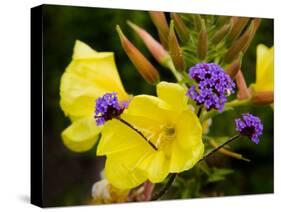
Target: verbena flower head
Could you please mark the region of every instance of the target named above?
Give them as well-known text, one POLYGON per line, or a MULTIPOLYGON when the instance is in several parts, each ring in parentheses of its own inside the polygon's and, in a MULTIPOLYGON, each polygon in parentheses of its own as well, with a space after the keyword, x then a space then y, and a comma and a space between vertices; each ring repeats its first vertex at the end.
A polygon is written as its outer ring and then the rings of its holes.
POLYGON ((218 65, 214 63, 199 63, 194 66, 190 68, 189 73, 190 78, 191 78, 197 82, 197 85, 192 86, 188 91, 187 95, 195 101, 199 105, 204 105, 207 110, 214 109, 218 109, 216 110, 222 111, 225 103, 229 94, 234 92, 235 85, 233 81, 228 74, 226 74, 222 68, 218 65))
POLYGON ((263 128, 263 124, 262 124, 260 119, 259 118, 248 113, 244 114, 242 114, 242 118, 235 119, 236 129, 240 134, 248 137, 254 142, 257 144, 259 143, 259 136, 263 135, 262 134, 263 128))
POLYGON ((104 122, 110 120, 115 117, 118 117, 128 105, 128 103, 122 103, 118 101, 117 94, 116 92, 111 92, 113 93, 107 93, 101 97, 96 100, 95 113, 96 124, 99 126, 104 124, 104 122))
POLYGON ((145 136, 145 138, 141 136, 133 129, 119 120, 115 119, 109 121, 103 128, 101 138, 97 148, 97 156, 106 155, 105 172, 105 176, 114 187, 121 189, 131 189, 143 183, 147 180, 153 183, 157 183, 161 182, 167 177, 169 173, 178 173, 190 169, 202 158, 204 151, 204 145, 202 141, 202 127, 198 118, 194 112, 190 109, 187 103, 186 89, 176 83, 160 82, 157 86, 157 97, 148 95, 138 95, 133 97, 126 111, 122 113, 120 117, 131 125, 145 136), (148 139, 157 149, 152 148, 147 141, 148 139))

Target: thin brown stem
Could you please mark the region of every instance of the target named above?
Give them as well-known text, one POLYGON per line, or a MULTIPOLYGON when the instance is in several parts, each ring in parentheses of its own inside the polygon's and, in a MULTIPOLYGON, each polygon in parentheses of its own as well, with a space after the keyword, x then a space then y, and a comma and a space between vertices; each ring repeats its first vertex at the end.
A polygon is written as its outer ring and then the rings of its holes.
POLYGON ((228 140, 211 151, 200 159, 198 162, 200 162, 204 160, 219 150, 226 145, 239 138, 240 136, 240 134, 236 135, 232 137, 228 140))
POLYGON ((168 181, 162 189, 157 193, 152 196, 151 200, 158 200, 160 198, 167 192, 174 181, 177 175, 177 173, 172 173, 170 176, 170 177, 168 181))
POLYGON ((200 106, 197 113, 197 116, 199 119, 202 112, 202 106, 200 106))
POLYGON ((132 129, 137 133, 143 138, 144 138, 149 145, 155 150, 157 151, 158 149, 151 141, 144 136, 142 132, 137 129, 132 125, 128 122, 120 117, 116 117, 114 118, 118 120, 132 129))

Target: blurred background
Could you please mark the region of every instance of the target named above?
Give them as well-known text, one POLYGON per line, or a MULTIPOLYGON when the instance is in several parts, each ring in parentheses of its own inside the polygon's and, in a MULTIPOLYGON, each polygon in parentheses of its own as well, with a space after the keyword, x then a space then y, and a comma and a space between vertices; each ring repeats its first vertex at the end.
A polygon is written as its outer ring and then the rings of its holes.
MULTIPOLYGON (((85 153, 76 154, 70 151, 62 144, 61 133, 70 123, 61 110, 59 104, 59 91, 60 79, 66 67, 70 63, 75 40, 79 39, 98 51, 107 51, 114 52, 117 66, 124 86, 127 92, 135 95, 140 93, 155 94, 155 87, 148 85, 137 72, 121 47, 115 28, 118 23, 128 37, 148 58, 161 71, 161 79, 173 81, 173 76, 166 70, 160 67, 151 56, 140 40, 126 24, 126 20, 130 20, 143 27, 155 37, 157 37, 156 30, 151 21, 147 12, 127 10, 45 5, 43 9, 44 28, 43 37, 44 47, 43 51, 44 55, 43 65, 44 69, 44 191, 44 205, 53 206, 62 206, 84 204, 88 204, 91 197, 91 190, 93 183, 99 180, 101 171, 104 165, 104 158, 95 156, 95 148, 85 153)), ((212 135, 217 136, 233 135, 235 130, 233 120, 243 112, 249 111, 261 118, 265 129, 259 146, 243 138, 232 144, 233 149, 251 159, 250 163, 225 157, 219 153, 213 156, 211 162, 220 167, 232 168, 234 172, 226 176, 226 180, 210 183, 206 186, 201 186, 199 190, 200 195, 175 195, 171 192, 167 194, 167 198, 221 196, 250 194, 273 193, 273 109, 268 106, 258 107, 241 107, 234 111, 227 112, 222 115, 218 115, 213 121, 210 131, 212 135)), ((273 19, 263 19, 255 37, 243 60, 242 69, 248 84, 255 82, 256 50, 257 44, 262 43, 270 47, 273 45, 273 19)))

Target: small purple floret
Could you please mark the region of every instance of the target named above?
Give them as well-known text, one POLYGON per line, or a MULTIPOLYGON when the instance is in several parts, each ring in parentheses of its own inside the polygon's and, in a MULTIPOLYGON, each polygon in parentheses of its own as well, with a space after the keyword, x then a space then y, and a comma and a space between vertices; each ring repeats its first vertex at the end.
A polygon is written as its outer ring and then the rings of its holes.
POLYGON ((120 116, 120 115, 128 105, 128 102, 119 102, 117 97, 117 93, 113 92, 114 93, 107 93, 101 97, 96 100, 95 113, 96 124, 99 126, 104 124, 105 122, 114 118, 120 116))
POLYGON ((242 135, 249 137, 254 143, 258 144, 259 142, 259 136, 263 135, 262 134, 263 128, 263 124, 262 124, 260 119, 259 118, 248 113, 244 114, 242 114, 242 118, 239 118, 235 120, 236 128, 237 131, 242 135))
POLYGON ((199 63, 189 69, 189 77, 196 81, 197 85, 194 85, 188 90, 187 95, 192 99, 199 105, 204 105, 207 110, 214 109, 221 111, 223 110, 225 102, 227 101, 227 97, 229 94, 234 92, 235 85, 233 81, 228 74, 226 74, 222 68, 218 65, 214 63, 199 63))

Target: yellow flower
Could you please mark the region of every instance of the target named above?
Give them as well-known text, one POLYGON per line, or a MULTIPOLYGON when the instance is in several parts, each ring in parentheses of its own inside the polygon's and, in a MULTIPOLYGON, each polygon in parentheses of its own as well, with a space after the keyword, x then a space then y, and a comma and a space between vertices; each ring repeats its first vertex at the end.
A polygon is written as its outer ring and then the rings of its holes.
POLYGON ((251 86, 252 90, 253 88, 254 93, 260 92, 264 92, 273 91, 274 89, 274 49, 273 47, 269 48, 262 44, 257 45, 257 53, 256 74, 256 83, 251 86))
POLYGON ((162 82, 157 85, 157 97, 146 95, 138 95, 133 98, 128 107, 121 116, 122 119, 129 123, 149 139, 157 149, 156 150, 141 136, 134 130, 119 120, 116 119, 106 122, 102 132, 102 136, 97 151, 97 155, 107 155, 105 167, 105 175, 111 184, 120 189, 129 189, 137 186, 147 180, 156 183, 163 181, 169 173, 178 173, 192 168, 201 158, 204 151, 204 146, 202 142, 202 128, 198 118, 192 110, 188 107, 187 103, 186 90, 178 84, 165 82, 162 82))
POLYGON ((112 52, 97 52, 84 43, 77 40, 75 44, 72 59, 61 78, 60 91, 60 105, 66 116, 70 117, 72 124, 62 132, 63 143, 71 150, 79 152, 89 150, 96 142, 102 127, 97 127, 93 116, 95 101, 97 98, 109 92, 117 92, 118 98, 121 100, 125 100, 129 98, 123 87, 114 60, 114 56, 112 52))

